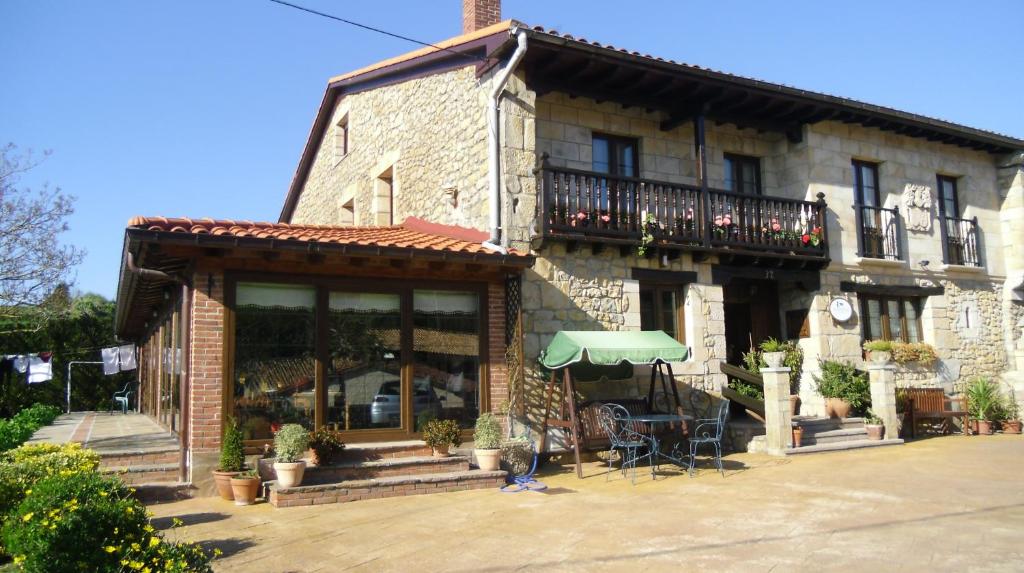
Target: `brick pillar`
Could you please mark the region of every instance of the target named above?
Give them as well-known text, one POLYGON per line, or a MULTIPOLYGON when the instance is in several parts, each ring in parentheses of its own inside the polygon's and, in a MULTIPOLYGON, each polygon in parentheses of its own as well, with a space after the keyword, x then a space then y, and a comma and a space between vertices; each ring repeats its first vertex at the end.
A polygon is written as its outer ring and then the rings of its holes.
POLYGON ((463 8, 462 12, 463 20, 462 32, 465 34, 496 24, 501 21, 501 4, 500 0, 463 0, 463 8))
POLYGON ((223 274, 219 271, 197 271, 194 276, 190 327, 189 386, 189 418, 191 442, 189 452, 190 482, 199 489, 201 495, 214 495, 214 490, 211 471, 217 466, 221 439, 222 423, 224 328, 225 315, 223 274))
POLYGON ((488 302, 486 311, 488 315, 488 330, 486 334, 488 342, 488 356, 483 357, 489 364, 488 372, 490 411, 496 414, 505 404, 508 398, 508 371, 506 362, 505 327, 506 323, 505 292, 504 284, 499 282, 488 283, 488 302))
POLYGON ((882 419, 885 429, 885 439, 894 439, 899 437, 899 420, 897 414, 897 410, 895 390, 895 375, 896 367, 890 363, 869 363, 868 368, 870 383, 871 400, 872 404, 871 409, 875 415, 882 419))
POLYGON ((774 455, 782 455, 785 449, 792 448, 792 421, 789 396, 790 392, 789 374, 791 369, 787 367, 779 368, 764 368, 760 370, 764 382, 766 443, 768 453, 774 455))

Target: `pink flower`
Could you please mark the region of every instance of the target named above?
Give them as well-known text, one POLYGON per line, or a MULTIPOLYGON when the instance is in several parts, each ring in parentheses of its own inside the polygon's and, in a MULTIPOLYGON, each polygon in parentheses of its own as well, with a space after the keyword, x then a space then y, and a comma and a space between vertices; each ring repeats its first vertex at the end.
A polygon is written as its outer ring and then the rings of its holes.
POLYGON ((576 218, 581 221, 587 218, 587 216, 586 212, 582 211, 581 211, 577 213, 576 218))
POLYGON ((721 216, 716 216, 714 220, 714 224, 717 226, 722 226, 723 222, 723 220, 721 216))
POLYGON ((771 227, 772 231, 777 232, 781 231, 781 226, 778 221, 777 219, 772 219, 771 223, 771 227))
POLYGON ((810 235, 808 234, 803 234, 801 238, 803 244, 806 245, 810 243, 810 235))
POLYGON ((731 216, 727 215, 722 219, 723 224, 727 226, 732 224, 732 221, 731 216))
POLYGON ((605 214, 606 215, 601 215, 600 218, 602 222, 606 223, 610 222, 611 218, 609 215, 605 214))

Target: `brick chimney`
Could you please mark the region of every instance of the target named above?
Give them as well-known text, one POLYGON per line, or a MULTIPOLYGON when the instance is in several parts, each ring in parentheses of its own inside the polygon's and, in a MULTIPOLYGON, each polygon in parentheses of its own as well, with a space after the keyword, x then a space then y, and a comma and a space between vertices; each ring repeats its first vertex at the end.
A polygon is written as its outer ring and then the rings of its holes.
POLYGON ((470 33, 497 23, 501 21, 501 4, 500 0, 463 0, 463 23, 462 30, 463 34, 470 33))

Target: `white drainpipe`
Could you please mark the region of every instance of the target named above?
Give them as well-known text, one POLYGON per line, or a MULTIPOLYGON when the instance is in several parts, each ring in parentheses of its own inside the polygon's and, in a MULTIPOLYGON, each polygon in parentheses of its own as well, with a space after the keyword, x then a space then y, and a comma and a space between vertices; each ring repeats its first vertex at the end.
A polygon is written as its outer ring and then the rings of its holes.
POLYGON ((495 84, 489 99, 488 137, 489 167, 490 238, 481 245, 486 248, 506 255, 508 250, 501 246, 501 192, 499 124, 500 120, 500 99, 509 78, 527 50, 527 32, 516 29, 512 29, 512 34, 516 36, 518 45, 505 67, 495 78, 495 84))

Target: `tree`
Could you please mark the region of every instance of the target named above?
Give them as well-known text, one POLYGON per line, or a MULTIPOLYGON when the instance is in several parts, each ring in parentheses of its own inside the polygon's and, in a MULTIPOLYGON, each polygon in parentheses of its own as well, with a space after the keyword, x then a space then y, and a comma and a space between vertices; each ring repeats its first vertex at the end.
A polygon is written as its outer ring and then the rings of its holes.
POLYGON ((38 330, 57 315, 67 311, 68 298, 66 285, 70 283, 73 267, 83 260, 84 251, 71 245, 61 245, 58 237, 68 229, 67 219, 73 212, 74 197, 62 193, 59 187, 51 187, 45 183, 39 191, 18 186, 21 176, 41 163, 33 158, 31 152, 19 154, 14 143, 0 149, 0 318, 11 328, 18 330, 38 330))

